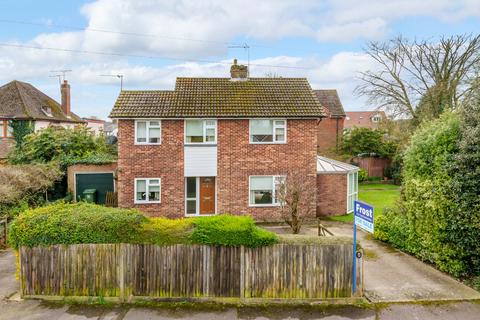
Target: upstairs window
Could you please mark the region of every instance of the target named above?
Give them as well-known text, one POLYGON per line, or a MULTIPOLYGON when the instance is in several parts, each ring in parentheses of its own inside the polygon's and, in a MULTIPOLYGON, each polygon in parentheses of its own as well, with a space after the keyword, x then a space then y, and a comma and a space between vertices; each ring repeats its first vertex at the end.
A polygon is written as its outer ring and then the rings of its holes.
POLYGON ((160 178, 156 178, 146 179, 140 178, 135 180, 135 203, 160 203, 160 178))
POLYGON ((255 119, 251 119, 250 122, 250 143, 286 143, 286 120, 273 120, 255 119))
POLYGON ((185 120, 185 144, 215 144, 217 139, 217 120, 185 120))
POLYGON ((158 120, 148 121, 144 121, 137 120, 135 123, 135 144, 161 144, 161 122, 158 120))
POLYGON ((285 176, 251 176, 249 181, 250 201, 250 206, 272 206, 279 205, 279 201, 278 197, 280 188, 285 182, 285 176))
POLYGON ((377 123, 381 121, 382 119, 383 118, 379 115, 375 115, 372 117, 372 121, 375 123, 377 123))

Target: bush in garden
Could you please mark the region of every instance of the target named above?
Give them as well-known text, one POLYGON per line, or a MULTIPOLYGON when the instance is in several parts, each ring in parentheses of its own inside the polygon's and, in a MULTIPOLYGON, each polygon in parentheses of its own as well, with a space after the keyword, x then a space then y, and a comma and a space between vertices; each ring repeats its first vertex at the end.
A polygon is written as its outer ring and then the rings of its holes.
POLYGON ((9 235, 9 244, 14 248, 21 246, 29 246, 61 244, 100 243, 129 243, 141 238, 142 226, 148 220, 141 213, 135 210, 112 208, 82 202, 74 204, 58 203, 43 207, 28 210, 19 215, 11 224, 9 235))
POLYGON ((366 128, 354 128, 344 134, 342 140, 341 148, 344 153, 354 157, 363 154, 373 154, 382 157, 391 157, 396 152, 397 146, 396 142, 386 140, 383 131, 366 128))
POLYGON ((218 215, 220 216, 215 216, 199 218, 193 221, 194 228, 190 238, 192 242, 200 244, 213 245, 238 246, 256 247, 270 245, 276 243, 277 239, 275 234, 256 226, 254 220, 249 216, 218 215))
POLYGON ((362 168, 358 172, 358 182, 363 182, 367 181, 368 177, 368 173, 367 170, 362 168))
POLYGON ((273 233, 257 227, 251 217, 226 215, 196 218, 173 219, 161 218, 147 218, 136 210, 113 208, 82 202, 74 204, 60 203, 34 209, 27 210, 19 215, 11 224, 9 235, 9 242, 12 247, 27 246, 31 247, 41 245, 96 243, 130 243, 168 245, 182 243, 186 244, 193 243, 197 244, 253 247, 270 245, 276 242, 277 238, 273 233))
POLYGON ((450 214, 448 223, 446 229, 446 241, 453 243, 456 249, 462 253, 462 261, 465 268, 470 274, 479 276, 476 283, 480 284, 480 241, 480 86, 478 86, 464 103, 461 118, 460 139, 458 145, 458 152, 454 157, 449 168, 449 172, 452 178, 450 183, 451 189, 450 194, 453 196, 456 206, 450 214))
POLYGON ((440 269, 456 275, 460 275, 468 271, 464 262, 464 252, 454 243, 448 240, 449 225, 451 217, 457 206, 451 194, 451 187, 452 179, 448 168, 458 151, 458 142, 460 135, 460 123, 458 115, 447 111, 440 118, 425 125, 413 135, 410 146, 404 151, 403 166, 403 184, 400 207, 393 211, 386 212, 384 216, 376 221, 376 238, 383 240, 387 240, 396 246, 414 254, 422 259, 436 264, 440 269))
POLYGON ((50 164, 15 165, 0 167, 0 216, 12 217, 18 215, 19 212, 28 209, 29 206, 41 204, 45 203, 45 192, 63 177, 63 173, 57 164, 52 163, 50 164))
POLYGON ((111 161, 115 158, 115 154, 112 154, 112 147, 107 144, 104 136, 96 136, 87 128, 82 126, 78 126, 73 129, 67 129, 50 127, 25 136, 22 144, 13 149, 9 156, 9 162, 13 164, 40 163, 47 163, 51 161, 58 161, 61 165, 66 166, 87 159, 93 159, 92 161, 98 158, 104 162, 107 160, 111 161))

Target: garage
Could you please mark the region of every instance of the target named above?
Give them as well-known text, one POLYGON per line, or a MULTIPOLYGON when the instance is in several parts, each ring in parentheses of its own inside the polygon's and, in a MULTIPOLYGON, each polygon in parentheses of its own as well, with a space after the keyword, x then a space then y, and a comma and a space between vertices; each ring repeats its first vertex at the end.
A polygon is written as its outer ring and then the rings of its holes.
POLYGON ((106 197, 108 192, 112 193, 116 191, 116 181, 115 183, 116 174, 115 174, 117 167, 116 163, 109 163, 105 164, 97 164, 93 165, 85 164, 79 164, 70 166, 67 171, 68 177, 68 188, 76 202, 84 199, 84 190, 94 189, 95 202, 98 204, 106 204, 106 197))
POLYGON ((106 192, 114 192, 114 182, 113 173, 75 173, 75 198, 77 201, 83 199, 83 192, 88 189, 96 189, 96 203, 101 204, 105 204, 106 198, 106 192))

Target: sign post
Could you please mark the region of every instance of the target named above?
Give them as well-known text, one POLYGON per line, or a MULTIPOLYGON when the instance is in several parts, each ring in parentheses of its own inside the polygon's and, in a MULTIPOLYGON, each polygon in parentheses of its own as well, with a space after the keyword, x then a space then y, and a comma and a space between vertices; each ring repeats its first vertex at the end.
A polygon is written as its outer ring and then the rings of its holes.
POLYGON ((364 230, 370 233, 374 233, 374 211, 373 207, 369 205, 359 201, 354 201, 354 212, 353 235, 353 249, 352 282, 352 293, 355 294, 356 292, 356 273, 357 265, 356 267, 357 253, 357 249, 356 230, 357 225, 364 230))

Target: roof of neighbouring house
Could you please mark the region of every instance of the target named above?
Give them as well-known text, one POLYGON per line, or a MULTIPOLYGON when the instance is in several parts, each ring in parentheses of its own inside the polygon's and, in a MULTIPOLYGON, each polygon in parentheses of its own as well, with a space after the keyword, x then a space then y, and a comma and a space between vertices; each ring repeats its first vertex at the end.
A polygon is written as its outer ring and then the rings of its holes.
POLYGON ((206 117, 226 118, 249 117, 284 117, 307 118, 319 118, 325 116, 324 109, 305 78, 250 78, 243 80, 232 80, 228 78, 177 78, 174 91, 122 91, 119 96, 110 115, 111 118, 137 118, 148 117, 171 118, 206 117))
POLYGON ((336 89, 317 89, 313 90, 321 104, 326 108, 327 114, 332 117, 345 117, 345 112, 336 89))
POLYGON ((372 117, 376 115, 380 115, 383 120, 387 118, 385 111, 346 111, 346 117, 344 123, 344 128, 348 129, 349 128, 357 127, 366 128, 377 128, 378 124, 372 121, 372 117))
POLYGON ((62 122, 83 122, 82 119, 73 113, 69 117, 64 113, 60 104, 30 84, 23 82, 14 80, 0 87, 0 118, 26 119, 37 120, 42 120, 62 122), (41 109, 46 107, 50 112, 51 116, 41 109))
POLYGON ((346 163, 342 162, 332 159, 320 156, 317 156, 317 174, 338 173, 346 173, 358 171, 360 168, 356 166, 346 163))

